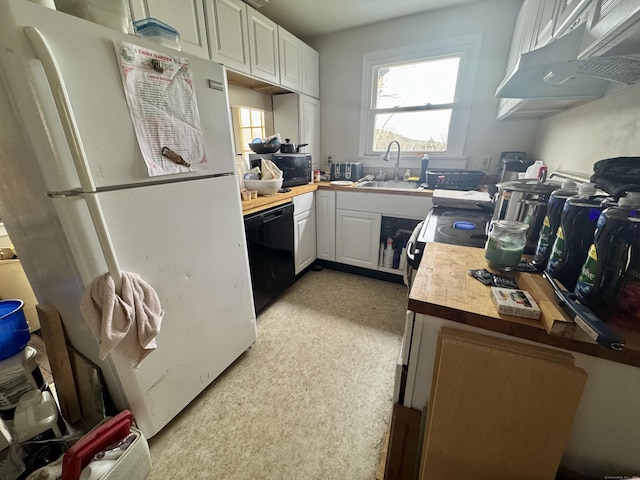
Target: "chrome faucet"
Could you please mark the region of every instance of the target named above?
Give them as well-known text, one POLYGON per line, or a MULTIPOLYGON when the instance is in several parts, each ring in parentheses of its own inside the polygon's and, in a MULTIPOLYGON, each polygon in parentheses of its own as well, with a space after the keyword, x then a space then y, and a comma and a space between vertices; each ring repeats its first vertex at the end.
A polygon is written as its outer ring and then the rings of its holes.
POLYGON ((398 150, 397 155, 394 172, 394 180, 397 182, 399 179, 399 168, 401 148, 399 142, 395 140, 392 140, 388 145, 386 152, 383 157, 384 162, 385 161, 389 161, 389 155, 391 147, 394 143, 397 145, 398 150))

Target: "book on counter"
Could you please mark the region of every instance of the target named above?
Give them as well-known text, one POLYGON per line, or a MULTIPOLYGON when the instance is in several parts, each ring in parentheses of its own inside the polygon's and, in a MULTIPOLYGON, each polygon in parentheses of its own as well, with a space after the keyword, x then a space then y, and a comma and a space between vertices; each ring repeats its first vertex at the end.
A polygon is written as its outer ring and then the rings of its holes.
POLYGON ((511 315, 534 319, 539 319, 541 312, 540 308, 532 297, 527 291, 512 289, 495 287, 491 287, 491 296, 498 313, 511 315))

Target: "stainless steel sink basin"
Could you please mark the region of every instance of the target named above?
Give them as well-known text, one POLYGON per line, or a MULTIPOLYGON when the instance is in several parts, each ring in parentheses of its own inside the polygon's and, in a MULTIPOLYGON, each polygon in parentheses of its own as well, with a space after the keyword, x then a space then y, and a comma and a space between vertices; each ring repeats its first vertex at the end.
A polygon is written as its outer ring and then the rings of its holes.
POLYGON ((359 187, 378 189, 405 190, 418 190, 423 188, 417 183, 413 182, 398 181, 390 180, 385 181, 371 181, 363 183, 359 187))

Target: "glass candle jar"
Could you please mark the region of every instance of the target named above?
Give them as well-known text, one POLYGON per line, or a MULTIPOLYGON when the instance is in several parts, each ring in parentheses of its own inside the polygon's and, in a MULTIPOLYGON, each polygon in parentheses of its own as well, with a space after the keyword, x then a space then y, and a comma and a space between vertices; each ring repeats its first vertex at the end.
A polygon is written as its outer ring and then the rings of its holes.
POLYGON ((489 267, 504 270, 513 270, 519 264, 526 242, 526 232, 528 228, 527 224, 522 222, 502 220, 492 222, 487 242, 485 246, 485 257, 489 267))

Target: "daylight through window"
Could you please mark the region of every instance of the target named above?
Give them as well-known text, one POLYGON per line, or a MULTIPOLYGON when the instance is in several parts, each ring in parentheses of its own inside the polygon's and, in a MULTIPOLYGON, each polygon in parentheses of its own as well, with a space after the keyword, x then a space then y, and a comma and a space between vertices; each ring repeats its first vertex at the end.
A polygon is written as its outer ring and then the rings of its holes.
POLYGON ((238 121, 238 126, 240 141, 241 144, 238 149, 238 152, 246 155, 253 153, 249 148, 248 144, 251 143, 254 138, 265 138, 265 118, 264 111, 245 107, 238 107, 236 112, 238 121))
POLYGON ((446 45, 418 45, 401 49, 366 54, 364 60, 364 88, 367 92, 366 103, 363 102, 362 147, 364 155, 375 155, 385 151, 390 141, 398 140, 404 152, 427 152, 431 154, 462 155, 472 86, 480 39, 465 37, 446 45))

